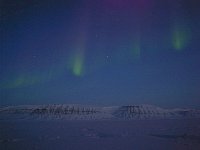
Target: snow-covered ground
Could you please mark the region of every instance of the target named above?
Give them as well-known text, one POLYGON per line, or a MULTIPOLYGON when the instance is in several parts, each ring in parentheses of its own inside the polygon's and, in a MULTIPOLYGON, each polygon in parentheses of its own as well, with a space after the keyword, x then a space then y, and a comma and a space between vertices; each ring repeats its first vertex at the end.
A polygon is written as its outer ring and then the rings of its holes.
POLYGON ((200 123, 199 110, 183 109, 164 109, 150 105, 130 106, 98 107, 77 105, 42 105, 38 106, 16 106, 0 108, 0 150, 200 150, 200 123))

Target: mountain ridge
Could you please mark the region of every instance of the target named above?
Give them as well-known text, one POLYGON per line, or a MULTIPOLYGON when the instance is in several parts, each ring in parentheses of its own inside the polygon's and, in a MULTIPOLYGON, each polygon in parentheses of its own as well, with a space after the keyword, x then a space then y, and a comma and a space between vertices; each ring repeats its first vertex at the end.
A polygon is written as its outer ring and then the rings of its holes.
POLYGON ((101 120, 101 119, 105 120, 114 119, 120 120, 151 119, 177 119, 184 118, 182 119, 196 118, 200 118, 200 110, 194 109, 184 109, 180 108, 170 109, 165 109, 157 106, 145 104, 139 105, 134 105, 112 106, 108 106, 104 107, 100 106, 85 105, 73 104, 49 104, 47 105, 29 105, 9 106, 0 108, 0 120, 5 120, 6 118, 15 119, 23 118, 30 119, 55 119, 78 120, 101 120))

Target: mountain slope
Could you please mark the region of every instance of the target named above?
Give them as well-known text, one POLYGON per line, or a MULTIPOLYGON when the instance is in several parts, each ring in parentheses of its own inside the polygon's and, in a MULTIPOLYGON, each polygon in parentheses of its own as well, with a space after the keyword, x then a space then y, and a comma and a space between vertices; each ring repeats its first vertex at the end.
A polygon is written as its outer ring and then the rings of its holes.
POLYGON ((150 105, 134 105, 122 106, 100 107, 95 106, 75 105, 68 104, 59 105, 53 104, 51 105, 32 105, 16 106, 12 106, 4 107, 0 108, 0 118, 1 120, 8 119, 57 119, 80 120, 98 120, 102 119, 106 120, 107 119, 123 119, 127 120, 142 119, 164 119, 195 118, 200 118, 200 110, 188 109, 165 109, 158 107, 150 105))

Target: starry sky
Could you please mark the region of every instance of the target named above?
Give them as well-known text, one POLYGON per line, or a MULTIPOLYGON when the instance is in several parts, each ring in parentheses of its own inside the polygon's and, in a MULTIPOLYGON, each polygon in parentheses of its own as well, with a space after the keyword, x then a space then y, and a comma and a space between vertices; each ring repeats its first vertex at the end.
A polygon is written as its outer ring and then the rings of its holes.
POLYGON ((150 104, 165 107, 195 107, 200 108, 200 47, 199 43, 200 35, 199 29, 200 25, 200 13, 199 9, 200 5, 197 0, 82 0, 0 0, 0 105, 43 104, 56 103, 62 103, 100 105, 150 104))

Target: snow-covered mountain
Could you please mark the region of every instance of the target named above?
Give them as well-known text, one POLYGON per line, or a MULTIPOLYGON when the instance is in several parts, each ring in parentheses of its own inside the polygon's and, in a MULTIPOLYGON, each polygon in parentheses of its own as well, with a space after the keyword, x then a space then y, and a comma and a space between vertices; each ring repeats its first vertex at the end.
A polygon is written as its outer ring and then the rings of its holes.
POLYGON ((96 120, 105 119, 103 120, 112 119, 121 120, 126 119, 124 120, 145 119, 168 119, 191 118, 200 118, 200 110, 188 109, 165 109, 158 107, 150 105, 136 105, 118 106, 104 107, 92 106, 64 104, 62 105, 53 104, 51 105, 32 105, 16 106, 12 106, 4 107, 0 108, 0 120, 9 119, 56 119, 79 120, 96 120))

